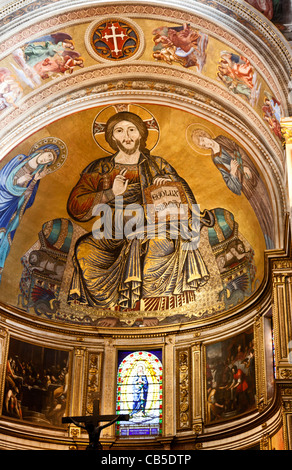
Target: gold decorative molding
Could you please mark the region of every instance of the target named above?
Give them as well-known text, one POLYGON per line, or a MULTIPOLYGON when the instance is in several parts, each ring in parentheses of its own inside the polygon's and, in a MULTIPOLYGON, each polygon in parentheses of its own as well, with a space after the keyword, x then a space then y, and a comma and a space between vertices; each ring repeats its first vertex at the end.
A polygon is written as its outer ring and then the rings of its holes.
POLYGON ((260 446, 261 450, 270 450, 270 437, 268 433, 265 433, 262 437, 260 442, 260 446))
POLYGON ((259 314, 255 317, 254 330, 254 342, 255 348, 256 370, 256 379, 257 401, 257 407, 260 413, 265 410, 267 404, 267 400, 266 369, 265 361, 264 340, 264 332, 263 317, 259 314))
MULTIPOLYGON (((292 450, 292 442, 291 438, 292 434, 292 385, 291 378, 287 378, 288 379, 277 380, 277 383, 281 397, 282 405, 282 416, 283 430, 285 450, 292 450)), ((289 373, 288 376, 291 377, 292 374, 289 373)))
MULTIPOLYGON (((284 259, 286 260, 277 260, 273 261, 273 269, 276 270, 281 270, 292 269, 292 260, 288 259, 290 260, 284 259)), ((292 129, 291 127, 291 131, 292 133, 292 129)))
POLYGON ((3 403, 4 395, 5 384, 6 366, 7 361, 8 357, 9 337, 8 329, 6 328, 1 328, 0 326, 0 404, 3 403))
POLYGON ((285 127, 281 127, 282 134, 286 144, 292 144, 292 128, 285 127))
POLYGON ((290 117, 286 118, 282 118, 280 122, 281 125, 281 129, 283 137, 285 140, 286 144, 292 144, 292 118, 290 117))
POLYGON ((289 360, 292 337, 291 325, 292 319, 292 306, 291 308, 292 290, 291 282, 292 276, 292 261, 290 258, 282 260, 278 259, 273 261, 273 270, 272 274, 273 290, 273 315, 276 364, 278 378, 283 379, 292 379, 292 365, 289 360))
POLYGON ((278 379, 277 381, 277 385, 278 385, 281 397, 283 401, 287 401, 292 403, 292 383, 289 378, 286 379, 282 378, 282 380, 278 379))
POLYGON ((291 413, 292 411, 292 402, 290 401, 285 400, 283 403, 283 407, 285 412, 291 413))
POLYGON ((99 398, 101 391, 101 381, 102 359, 102 352, 89 353, 88 358, 87 386, 86 395, 86 414, 93 414, 93 403, 94 399, 99 398))
POLYGON ((202 413, 203 415, 202 402, 202 376, 201 357, 202 343, 198 342, 192 345, 192 394, 193 398, 192 403, 192 408, 193 420, 192 424, 195 434, 202 433, 203 429, 203 420, 202 413))
POLYGON ((191 429, 191 414, 190 391, 191 374, 190 359, 190 354, 189 349, 185 349, 176 351, 177 357, 177 362, 176 360, 177 368, 177 407, 178 411, 177 416, 177 430, 180 431, 184 430, 191 429))
POLYGON ((291 368, 279 368, 278 373, 279 371, 279 378, 285 380, 292 380, 292 366, 291 364, 291 368))
POLYGON ((77 425, 70 424, 68 428, 68 433, 69 437, 73 439, 73 440, 81 437, 81 428, 76 426, 77 425))
POLYGON ((199 424, 194 423, 196 424, 193 424, 193 430, 195 434, 201 434, 203 430, 203 426, 202 423, 197 423, 199 424))

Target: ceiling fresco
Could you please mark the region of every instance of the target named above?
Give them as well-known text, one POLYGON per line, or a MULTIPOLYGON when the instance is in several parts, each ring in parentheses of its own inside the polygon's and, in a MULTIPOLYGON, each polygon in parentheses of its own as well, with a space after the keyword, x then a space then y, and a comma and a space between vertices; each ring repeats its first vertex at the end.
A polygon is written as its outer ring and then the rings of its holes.
MULTIPOLYGON (((197 74, 216 83, 218 87, 226 90, 250 105, 263 120, 277 138, 281 139, 280 125, 281 109, 280 97, 275 95, 270 86, 274 78, 268 74, 270 81, 265 80, 263 75, 267 73, 262 64, 255 65, 249 58, 217 38, 211 30, 209 34, 205 31, 206 24, 202 29, 186 23, 170 23, 166 21, 135 18, 131 19, 110 16, 91 22, 55 30, 47 34, 40 33, 17 47, 1 61, 1 79, 2 87, 0 109, 4 117, 8 108, 12 112, 28 95, 34 95, 38 88, 51 85, 53 81, 59 81, 85 68, 89 69, 101 63, 109 65, 129 63, 136 59, 149 64, 174 66, 191 74, 197 74)), ((245 46, 246 51, 256 61, 255 54, 245 46)))
MULTIPOLYGON (((279 200, 283 155, 280 120, 287 107, 276 71, 258 59, 254 47, 230 32, 226 25, 219 26, 206 18, 155 6, 119 4, 72 10, 54 17, 44 17, 0 43, 0 131, 5 152, 0 163, 0 302, 28 315, 49 321, 106 327, 161 326, 217 318, 245 305, 264 280, 265 270, 264 251, 278 246, 274 211, 284 212, 284 202, 279 200), (250 142, 247 135, 256 135, 250 142)), ((20 17, 28 12, 24 8, 19 10, 20 17)), ((2 27, 10 24, 2 18, 2 27)), ((222 7, 220 15, 228 11, 222 7)))

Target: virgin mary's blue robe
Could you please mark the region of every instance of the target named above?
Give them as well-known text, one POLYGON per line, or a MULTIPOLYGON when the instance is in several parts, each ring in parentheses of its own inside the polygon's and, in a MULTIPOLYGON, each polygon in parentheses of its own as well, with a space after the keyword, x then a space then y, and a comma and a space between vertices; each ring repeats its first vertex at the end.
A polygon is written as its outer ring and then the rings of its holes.
MULTIPOLYGON (((14 178, 17 173, 35 154, 29 156, 19 155, 14 158, 8 163, 3 168, 0 172, 0 280, 5 261, 10 250, 10 247, 21 218, 26 210, 32 206, 39 185, 39 181, 36 182, 32 191, 28 199, 25 198, 25 192, 33 180, 33 176, 28 185, 22 186, 13 183, 14 178)), ((33 173, 37 172, 35 169, 33 173)))

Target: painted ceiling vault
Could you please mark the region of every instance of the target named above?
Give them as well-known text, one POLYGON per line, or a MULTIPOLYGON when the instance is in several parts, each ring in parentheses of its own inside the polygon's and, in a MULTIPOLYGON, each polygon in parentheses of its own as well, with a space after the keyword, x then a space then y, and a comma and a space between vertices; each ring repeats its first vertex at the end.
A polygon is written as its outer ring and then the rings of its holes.
POLYGON ((26 2, 19 9, 8 8, 0 20, 0 130, 1 146, 0 177, 0 300, 3 306, 24 317, 46 322, 103 327, 164 326, 183 323, 209 321, 227 316, 246 305, 264 288, 266 281, 265 250, 281 249, 286 211, 285 166, 280 120, 290 114, 287 93, 290 76, 289 44, 277 26, 246 2, 201 0, 196 2, 125 2, 71 1, 26 2))

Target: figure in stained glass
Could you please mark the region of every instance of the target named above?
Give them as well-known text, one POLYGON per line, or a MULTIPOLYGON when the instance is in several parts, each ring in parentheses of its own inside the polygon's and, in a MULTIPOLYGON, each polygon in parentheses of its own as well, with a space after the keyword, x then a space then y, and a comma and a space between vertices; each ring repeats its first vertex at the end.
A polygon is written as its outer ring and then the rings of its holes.
POLYGON ((117 378, 117 413, 120 415, 129 415, 129 421, 120 420, 116 427, 117 435, 124 437, 137 436, 142 435, 157 436, 161 434, 162 430, 162 375, 161 350, 157 351, 134 351, 136 352, 122 351, 119 352, 119 362, 117 378))
POLYGON ((148 390, 148 381, 147 377, 145 373, 145 369, 143 365, 138 365, 136 375, 134 379, 133 388, 133 409, 131 415, 137 413, 142 412, 143 416, 145 416, 145 409, 147 400, 148 390))

